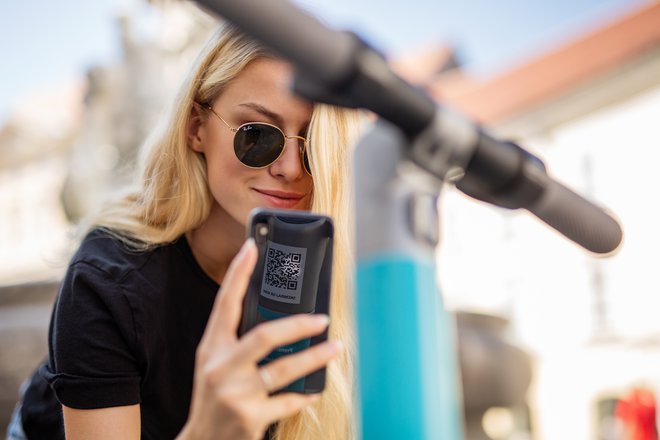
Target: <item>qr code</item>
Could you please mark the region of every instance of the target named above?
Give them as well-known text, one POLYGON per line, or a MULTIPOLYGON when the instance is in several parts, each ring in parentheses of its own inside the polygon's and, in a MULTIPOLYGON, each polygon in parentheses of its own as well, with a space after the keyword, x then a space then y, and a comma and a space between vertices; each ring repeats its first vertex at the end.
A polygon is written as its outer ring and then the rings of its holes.
POLYGON ((300 253, 294 253, 284 252, 280 250, 270 248, 268 251, 265 273, 265 283, 272 287, 289 290, 297 290, 300 275, 302 258, 300 253))

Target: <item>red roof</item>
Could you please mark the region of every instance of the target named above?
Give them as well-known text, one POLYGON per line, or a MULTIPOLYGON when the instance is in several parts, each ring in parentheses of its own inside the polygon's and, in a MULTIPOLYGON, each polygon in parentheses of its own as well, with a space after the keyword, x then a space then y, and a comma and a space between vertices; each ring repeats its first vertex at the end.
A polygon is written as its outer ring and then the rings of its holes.
POLYGON ((542 55, 497 76, 483 81, 476 81, 466 77, 459 72, 449 73, 432 82, 430 88, 434 96, 484 123, 497 123, 569 91, 637 57, 650 49, 660 45, 660 3, 652 2, 586 35, 542 55))

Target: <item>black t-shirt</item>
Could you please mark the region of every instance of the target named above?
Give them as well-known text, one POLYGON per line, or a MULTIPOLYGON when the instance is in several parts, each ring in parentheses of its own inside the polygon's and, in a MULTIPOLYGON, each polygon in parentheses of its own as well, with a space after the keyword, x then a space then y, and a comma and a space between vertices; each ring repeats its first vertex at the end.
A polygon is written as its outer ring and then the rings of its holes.
POLYGON ((103 230, 94 230, 86 237, 71 262, 60 289, 51 320, 49 339, 49 359, 32 379, 22 411, 25 430, 28 438, 53 438, 53 427, 39 422, 52 422, 53 415, 43 414, 49 390, 44 385, 45 380, 61 403, 71 408, 88 409, 140 404, 142 439, 172 439, 179 433, 187 419, 191 399, 195 352, 204 331, 219 286, 198 265, 184 236, 172 243, 144 252, 133 251, 103 230), (42 437, 39 432, 50 435, 42 437))

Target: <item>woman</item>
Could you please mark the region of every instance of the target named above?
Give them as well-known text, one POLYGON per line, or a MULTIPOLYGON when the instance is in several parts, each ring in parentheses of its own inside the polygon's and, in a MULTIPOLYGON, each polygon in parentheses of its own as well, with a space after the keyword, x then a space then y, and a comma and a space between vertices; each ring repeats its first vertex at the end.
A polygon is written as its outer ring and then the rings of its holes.
MULTIPOLYGON (((355 435, 351 419, 352 371, 348 290, 348 252, 347 151, 354 139, 359 117, 354 112, 305 102, 289 92, 291 66, 230 26, 224 26, 210 41, 181 90, 168 120, 148 142, 140 187, 103 212, 73 258, 59 294, 51 323, 49 360, 29 386, 34 392, 47 381, 61 403, 66 434, 69 439, 198 438, 258 439, 265 435, 282 439, 345 439, 355 435), (310 210, 332 216, 335 221, 335 265, 328 342, 260 367, 256 363, 275 347, 321 333, 329 323, 326 316, 301 316, 261 324, 239 340, 236 336, 243 295, 257 256, 252 242, 243 243, 249 211, 259 206, 310 210), (327 364, 327 389, 319 396, 269 393, 327 364), (243 157, 241 149, 260 136, 282 137, 282 155, 243 157)), ((25 399, 22 413, 26 434, 40 418, 29 411, 36 406, 25 399)))

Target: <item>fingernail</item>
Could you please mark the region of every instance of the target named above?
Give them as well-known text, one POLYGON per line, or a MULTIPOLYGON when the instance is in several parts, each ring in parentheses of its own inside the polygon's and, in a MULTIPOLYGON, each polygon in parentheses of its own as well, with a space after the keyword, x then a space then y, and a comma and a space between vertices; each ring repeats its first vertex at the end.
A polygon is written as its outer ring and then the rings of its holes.
POLYGON ((328 326, 330 321, 330 319, 328 315, 324 314, 314 314, 316 315, 312 315, 312 319, 313 319, 315 324, 326 326, 328 326))
POLYGON ((245 241, 240 250, 239 253, 242 254, 246 253, 249 248, 254 244, 254 239, 251 237, 245 241))

